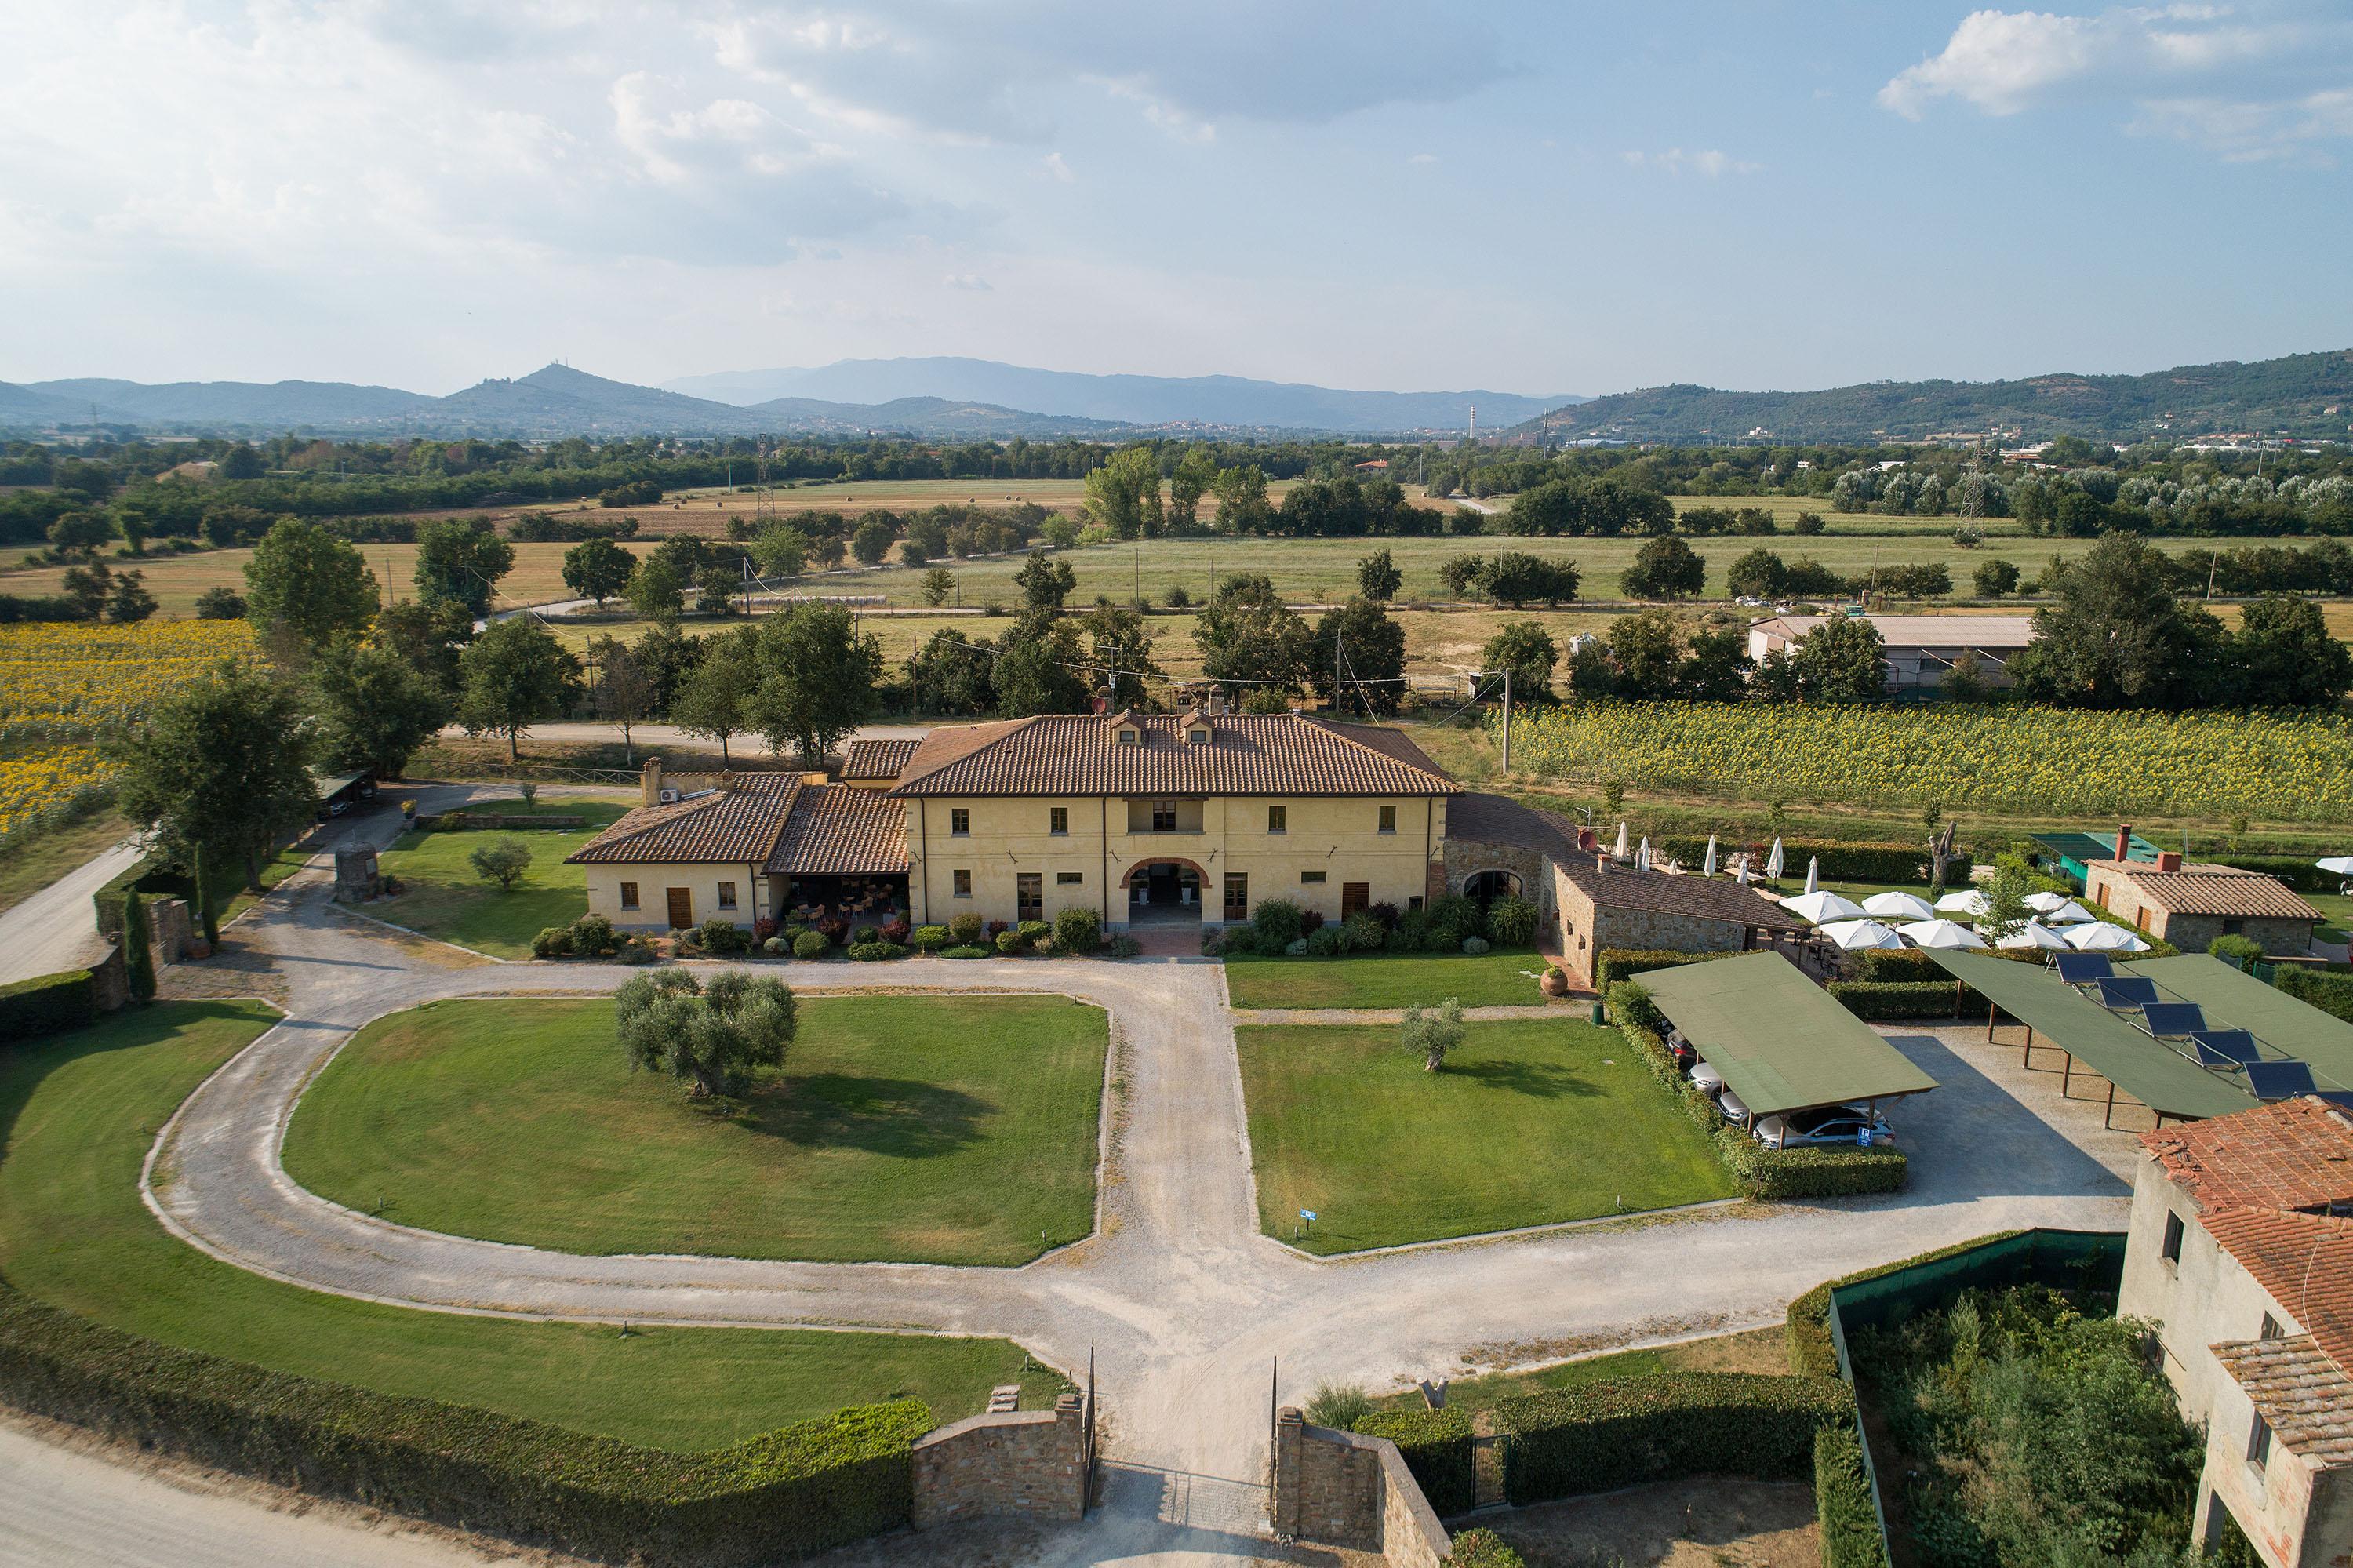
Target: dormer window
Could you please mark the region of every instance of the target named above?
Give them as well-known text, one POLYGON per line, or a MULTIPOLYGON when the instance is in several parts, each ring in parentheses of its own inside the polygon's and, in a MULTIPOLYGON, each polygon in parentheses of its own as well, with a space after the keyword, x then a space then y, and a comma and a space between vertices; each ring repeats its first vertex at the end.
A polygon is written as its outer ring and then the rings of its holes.
POLYGON ((1140 729, 1132 726, 1124 726, 1117 732, 1118 744, 1131 746, 1139 745, 1141 738, 1140 729))
POLYGON ((1187 731, 1187 738, 1189 743, 1197 745, 1207 745, 1210 739, 1210 732, 1207 726, 1195 726, 1187 731))

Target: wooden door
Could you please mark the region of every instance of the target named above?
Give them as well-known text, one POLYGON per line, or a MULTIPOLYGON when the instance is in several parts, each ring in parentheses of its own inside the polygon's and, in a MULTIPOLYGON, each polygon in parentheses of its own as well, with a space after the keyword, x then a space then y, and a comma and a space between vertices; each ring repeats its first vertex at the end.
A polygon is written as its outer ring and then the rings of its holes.
POLYGON ((1341 902, 1341 916, 1344 921, 1349 916, 1366 911, 1369 903, 1369 884, 1362 882, 1344 883, 1341 902))
POLYGON ((1248 874, 1228 873, 1223 877, 1223 919, 1229 923, 1242 922, 1249 918, 1248 874))
POLYGON ((683 929, 693 927, 691 889, 681 887, 671 887, 667 889, 668 923, 671 929, 683 929))
POLYGON ((1040 920, 1043 916, 1042 874, 1022 873, 1017 874, 1017 919, 1021 921, 1040 920))

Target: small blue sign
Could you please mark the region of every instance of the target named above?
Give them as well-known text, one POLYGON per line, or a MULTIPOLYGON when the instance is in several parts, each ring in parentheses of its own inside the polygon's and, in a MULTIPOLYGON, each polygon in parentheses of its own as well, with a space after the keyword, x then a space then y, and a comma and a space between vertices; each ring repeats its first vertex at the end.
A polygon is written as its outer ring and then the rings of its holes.
POLYGON ((1319 1217, 1316 1212, 1304 1209, 1301 1209, 1299 1213, 1301 1219, 1312 1223, 1319 1217))

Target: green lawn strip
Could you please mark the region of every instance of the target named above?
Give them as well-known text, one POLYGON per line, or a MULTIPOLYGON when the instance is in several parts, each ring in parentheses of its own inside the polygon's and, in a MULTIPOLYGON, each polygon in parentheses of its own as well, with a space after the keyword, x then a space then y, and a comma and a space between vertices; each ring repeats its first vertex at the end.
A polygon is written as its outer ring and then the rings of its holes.
MULTIPOLYGON (((490 831, 407 832, 380 857, 380 870, 403 884, 399 896, 370 906, 370 914, 416 931, 500 958, 529 958, 532 939, 547 926, 568 925, 586 911, 585 870, 563 861, 627 810, 624 803, 602 800, 541 800, 528 814, 584 816, 587 824, 577 830, 524 830, 509 834, 490 831), (502 892, 484 881, 470 863, 473 850, 510 835, 532 850, 533 863, 511 891, 502 892)), ((502 814, 524 813, 521 801, 495 801, 481 808, 502 814)))
MULTIPOLYGON (((1639 1349, 1566 1361, 1533 1372, 1499 1373, 1451 1382, 1446 1392, 1446 1407, 1451 1410, 1475 1411, 1491 1408, 1505 1400, 1621 1377, 1658 1375, 1674 1370, 1658 1350, 1639 1349)), ((1425 1409, 1424 1397, 1417 1391, 1379 1398, 1375 1404, 1383 1410, 1425 1409)))
POLYGON ((803 997, 784 1073, 730 1110, 688 1101, 679 1080, 632 1070, 617 1043, 610 1001, 485 1000, 440 1002, 375 1022, 344 1047, 305 1095, 289 1128, 284 1163, 298 1181, 332 1200, 426 1229, 579 1253, 676 1252, 779 1259, 1015 1265, 1091 1233, 1106 1027, 1101 1010, 1055 997, 803 997))
POLYGON ((41 1044, 0 1053, 0 1272, 26 1294, 103 1323, 184 1348, 394 1393, 449 1401, 656 1446, 689 1451, 716 1446, 847 1405, 904 1395, 924 1399, 943 1423, 979 1411, 994 1384, 1021 1382, 1026 1407, 1050 1406, 1061 1381, 1043 1369, 1023 1372, 1024 1352, 1009 1340, 785 1330, 642 1329, 529 1323, 389 1308, 304 1290, 253 1276, 184 1245, 163 1229, 140 1202, 138 1171, 154 1130, 208 1073, 277 1020, 259 1002, 163 1003, 41 1044))
POLYGON ((1435 1075, 1398 1044, 1395 1026, 1256 1025, 1237 1030, 1262 1226, 1268 1234, 1291 1240, 1302 1208, 1320 1214, 1303 1247, 1327 1254, 1667 1207, 1734 1195, 1734 1184, 1710 1144, 1616 1032, 1577 1021, 1550 1019, 1467 1024, 1463 1044, 1435 1075))
POLYGON ((1548 961, 1532 948, 1480 955, 1398 955, 1370 953, 1335 959, 1232 956, 1224 959, 1232 1006, 1242 1009, 1392 1008, 1436 1004, 1451 996, 1463 1006, 1539 1005, 1546 1001, 1531 975, 1541 975, 1548 961))

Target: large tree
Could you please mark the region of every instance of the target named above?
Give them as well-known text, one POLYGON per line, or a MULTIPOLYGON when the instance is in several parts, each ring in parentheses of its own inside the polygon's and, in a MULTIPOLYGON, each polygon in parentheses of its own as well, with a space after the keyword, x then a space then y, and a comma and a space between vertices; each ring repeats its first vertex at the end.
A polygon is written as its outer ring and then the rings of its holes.
POLYGON ((322 648, 340 634, 364 632, 378 611, 379 586, 356 548, 310 520, 288 517, 272 525, 244 567, 248 617, 262 630, 280 625, 311 650, 322 648))
POLYGON ((625 749, 625 766, 634 766, 633 727, 652 716, 657 691, 656 674, 640 664, 633 650, 616 637, 607 636, 592 640, 587 650, 593 673, 587 694, 596 716, 621 728, 625 749))
POLYGON ((1214 489, 1219 479, 1218 470, 1207 450, 1200 446, 1188 446, 1173 471, 1169 481, 1168 530, 1174 535, 1186 535, 1198 532, 1198 509, 1201 499, 1214 489))
POLYGON ((1220 470, 1214 488, 1219 500, 1218 528, 1231 535, 1262 532, 1274 516, 1267 498, 1267 480, 1261 469, 1254 463, 1220 470))
POLYGON ((476 620, 485 616, 496 592, 496 584, 513 566, 514 549, 488 524, 459 519, 448 519, 426 524, 417 533, 418 552, 413 580, 421 598, 462 605, 476 620))
POLYGON ((1025 604, 1031 609, 1052 609, 1060 607, 1076 586, 1075 573, 1067 562, 1050 557, 1042 552, 1032 551, 1011 580, 1022 590, 1025 604))
POLYGON ((1699 594, 1704 585, 1705 563, 1683 538, 1670 535, 1649 537, 1638 550, 1633 566, 1621 574, 1620 589, 1630 598, 1665 599, 1689 599, 1699 594))
POLYGON ((599 534, 568 549, 562 559, 562 579, 576 595, 593 599, 599 608, 624 590, 636 566, 634 555, 612 538, 599 534))
POLYGON ((687 733, 716 739, 722 747, 723 766, 732 766, 729 738, 749 728, 745 707, 758 684, 757 630, 747 627, 708 639, 701 659, 682 679, 668 707, 672 721, 687 733))
POLYGON ((2189 705, 2215 672, 2223 634, 2220 622, 2203 609, 2185 608, 2175 597, 2162 556, 2137 535, 2110 532, 2074 562, 2045 572, 2042 587, 2057 601, 2035 616, 2035 639, 2010 665, 2021 694, 2035 701, 2098 707, 2189 705))
POLYGON ((755 1069, 780 1067, 797 1030, 794 994, 780 980, 721 973, 705 984, 683 969, 665 969, 634 976, 614 993, 618 1039, 634 1067, 666 1072, 687 1082, 691 1098, 736 1094, 748 1087, 755 1069))
POLYGON ((1212 681, 1272 683, 1276 687, 1294 685, 1313 673, 1313 632, 1304 620, 1286 606, 1264 575, 1228 576, 1198 613, 1194 636, 1202 655, 1204 675, 1212 681))
POLYGON ((881 658, 876 639, 860 633, 851 611, 839 605, 803 602, 770 617, 760 630, 757 649, 760 681, 744 709, 750 727, 766 737, 772 750, 781 754, 789 745, 805 763, 815 764, 831 747, 871 716, 877 706, 876 686, 881 673, 881 658))
POLYGON ((1402 575, 1397 567, 1389 550, 1383 549, 1359 560, 1357 564, 1357 577, 1359 591, 1366 598, 1380 603, 1387 603, 1395 599, 1402 587, 1402 575))
POLYGON ((1089 662, 1094 667, 1084 678, 1098 691, 1108 686, 1114 706, 1139 706, 1147 699, 1147 683, 1163 678, 1163 672, 1152 657, 1152 641, 1146 618, 1134 608, 1102 603, 1090 612, 1080 624, 1089 639, 1089 662))
POLYGON ((314 738, 301 696, 291 684, 256 669, 225 662, 165 697, 121 744, 116 805, 127 819, 153 829, 183 864, 198 846, 238 859, 248 887, 259 889, 260 869, 282 834, 310 818, 316 805, 316 786, 308 769, 314 738))
POLYGON ((1885 653, 1883 639, 1875 626, 1864 617, 1834 616, 1797 642, 1791 659, 1800 694, 1808 702, 1860 703, 1878 700, 1885 694, 1885 653))
POLYGON ((688 577, 670 556, 656 555, 642 557, 638 561, 625 587, 624 592, 633 609, 640 615, 655 620, 675 620, 681 612, 688 577))
POLYGON ((1032 609, 1018 619, 1001 640, 992 680, 1000 717, 1022 717, 1043 714, 1087 712, 1105 677, 1087 671, 1074 624, 1046 609, 1032 609))
POLYGON ((1551 696, 1551 683, 1558 661, 1558 650, 1548 631, 1536 621, 1504 621, 1480 652, 1481 666, 1484 671, 1510 672, 1512 694, 1516 701, 1538 702, 1551 696))
POLYGON ((309 672, 322 723, 321 746, 324 760, 334 767, 364 769, 384 779, 400 777, 410 756, 448 721, 451 705, 443 689, 396 650, 344 637, 331 644, 309 672))
POLYGON ((578 699, 581 662, 537 620, 520 615, 492 622, 459 656, 459 717, 471 734, 501 734, 509 740, 511 760, 519 758, 519 736, 533 724, 558 717, 578 699))
POLYGON ((1311 647, 1314 670, 1321 678, 1336 683, 1331 689, 1335 699, 1342 707, 1356 707, 1373 716, 1395 714, 1402 700, 1406 640, 1403 627, 1388 614, 1385 606, 1372 599, 1358 597, 1324 614, 1318 621, 1311 647))
POLYGON ((2333 707, 2353 685, 2353 655, 2327 629, 2320 607, 2310 599, 2274 595, 2258 599, 2242 607, 2240 629, 2230 640, 2229 692, 2238 704, 2250 706, 2333 707))
POLYGON ((960 630, 945 629, 935 631, 908 661, 907 671, 914 705, 920 713, 947 715, 981 715, 996 710, 993 649, 987 643, 976 644, 960 630))
POLYGON ((1096 518, 1119 538, 1156 537, 1163 530, 1165 519, 1157 456, 1151 447, 1137 445, 1119 449, 1109 461, 1086 475, 1087 503, 1096 518))
POLYGON ((474 638, 473 620, 461 605, 412 599, 396 602, 378 614, 374 630, 374 641, 400 654, 446 694, 457 689, 459 652, 474 638))

